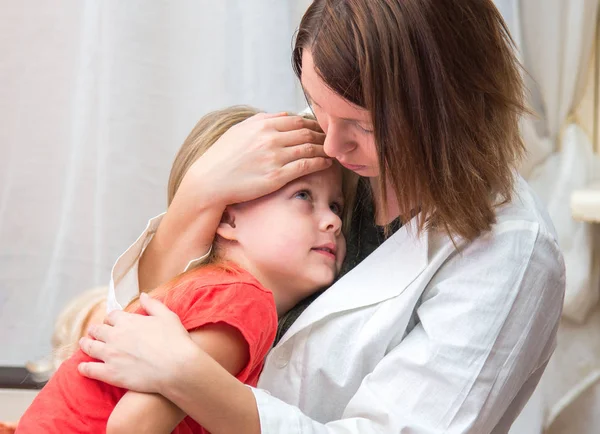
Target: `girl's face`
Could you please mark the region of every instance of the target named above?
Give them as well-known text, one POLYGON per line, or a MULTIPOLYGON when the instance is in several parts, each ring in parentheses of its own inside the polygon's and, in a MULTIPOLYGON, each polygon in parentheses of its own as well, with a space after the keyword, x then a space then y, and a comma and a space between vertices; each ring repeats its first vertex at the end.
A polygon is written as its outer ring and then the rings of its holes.
POLYGON ((285 291, 290 306, 319 289, 330 285, 339 272, 345 256, 346 244, 341 229, 342 225, 341 216, 343 211, 342 168, 334 163, 330 168, 295 180, 274 193, 252 201, 229 207, 230 223, 225 228, 227 232, 223 233, 223 223, 218 231, 220 235, 235 242, 230 247, 231 258, 249 271, 266 287, 281 288, 285 291))
POLYGON ((335 158, 345 167, 364 177, 377 177, 379 173, 379 166, 370 112, 351 103, 329 88, 316 71, 310 50, 303 49, 301 82, 310 104, 311 108, 326 136, 324 150, 330 157, 335 158))

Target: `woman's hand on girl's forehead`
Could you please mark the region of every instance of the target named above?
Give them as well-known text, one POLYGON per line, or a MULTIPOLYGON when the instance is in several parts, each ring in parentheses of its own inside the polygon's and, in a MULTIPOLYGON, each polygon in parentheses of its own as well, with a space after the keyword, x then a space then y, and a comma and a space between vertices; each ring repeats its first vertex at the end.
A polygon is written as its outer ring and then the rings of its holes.
POLYGON ((325 136, 321 131, 316 121, 297 116, 289 116, 284 113, 274 114, 260 113, 231 128, 200 158, 191 167, 185 176, 176 194, 174 202, 186 205, 209 202, 224 206, 251 200, 277 190, 296 178, 325 169, 331 165, 331 161, 322 150, 325 136), (211 198, 203 197, 204 192, 211 192, 211 198))

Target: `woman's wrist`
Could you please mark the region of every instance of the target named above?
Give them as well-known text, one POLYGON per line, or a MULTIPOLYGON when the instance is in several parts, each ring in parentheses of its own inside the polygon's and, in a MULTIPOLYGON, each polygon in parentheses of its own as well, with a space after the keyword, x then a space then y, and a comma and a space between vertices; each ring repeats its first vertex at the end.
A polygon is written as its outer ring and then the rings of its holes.
POLYGON ((189 380, 198 374, 203 364, 203 357, 207 356, 190 338, 188 343, 178 342, 176 350, 178 354, 174 357, 168 358, 163 368, 164 373, 157 385, 157 392, 173 402, 179 397, 184 396, 188 393, 189 380))
POLYGON ((209 160, 205 160, 205 156, 197 160, 190 168, 182 180, 173 198, 171 205, 183 205, 182 209, 184 209, 194 215, 209 210, 225 209, 227 205, 231 204, 231 197, 226 187, 227 183, 218 177, 222 174, 222 168, 216 167, 209 160))

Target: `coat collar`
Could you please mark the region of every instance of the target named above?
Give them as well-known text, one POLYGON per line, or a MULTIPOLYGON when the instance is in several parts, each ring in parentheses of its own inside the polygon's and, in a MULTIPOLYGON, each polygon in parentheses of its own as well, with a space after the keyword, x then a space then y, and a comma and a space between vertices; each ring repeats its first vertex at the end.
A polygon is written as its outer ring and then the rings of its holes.
POLYGON ((428 264, 428 233, 425 229, 419 237, 413 227, 416 222, 414 218, 410 223, 403 226, 357 266, 350 271, 314 301, 306 309, 291 326, 277 345, 281 345, 298 332, 312 324, 328 316, 340 312, 372 305, 396 296, 403 292, 422 272, 428 264))

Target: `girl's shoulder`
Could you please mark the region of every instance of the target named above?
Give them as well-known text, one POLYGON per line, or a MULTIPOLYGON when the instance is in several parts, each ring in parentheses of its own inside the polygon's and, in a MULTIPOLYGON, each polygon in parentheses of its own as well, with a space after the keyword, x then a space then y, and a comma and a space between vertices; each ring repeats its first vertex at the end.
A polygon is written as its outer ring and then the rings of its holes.
POLYGON ((204 265, 189 271, 183 274, 177 279, 171 283, 171 288, 165 288, 169 293, 199 291, 219 290, 224 290, 229 287, 242 286, 248 286, 260 291, 267 291, 254 276, 244 269, 234 263, 229 262, 225 263, 204 265))
POLYGON ((274 337, 277 325, 277 311, 272 292, 265 288, 249 273, 243 269, 233 264, 211 265, 194 270, 179 280, 175 286, 167 292, 163 301, 168 308, 178 315, 184 327, 188 330, 193 330, 208 324, 223 323, 235 328, 242 334, 251 348, 269 346, 274 337))
POLYGON ((237 265, 230 263, 201 266, 187 272, 161 289, 161 293, 156 294, 169 308, 177 313, 189 310, 192 306, 211 305, 211 306, 233 302, 238 298, 242 297, 247 300, 256 299, 262 300, 272 298, 272 293, 261 285, 255 277, 237 265))

